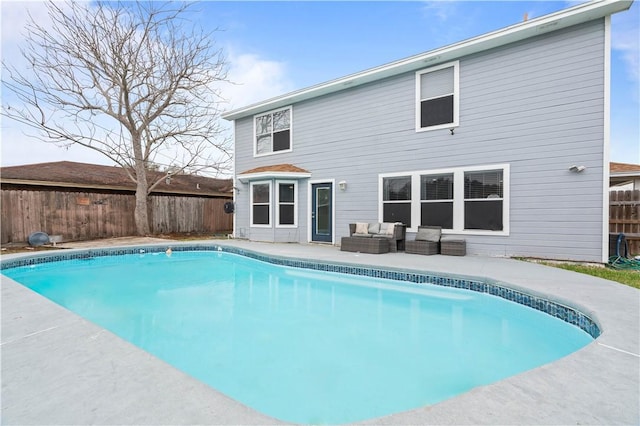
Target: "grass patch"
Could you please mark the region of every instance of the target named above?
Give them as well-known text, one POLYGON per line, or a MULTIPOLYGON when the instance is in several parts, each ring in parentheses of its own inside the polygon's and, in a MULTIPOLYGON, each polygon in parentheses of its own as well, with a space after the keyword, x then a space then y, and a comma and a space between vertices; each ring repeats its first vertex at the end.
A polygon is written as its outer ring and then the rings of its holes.
POLYGON ((636 288, 640 289, 640 271, 628 270, 620 270, 607 267, 591 266, 576 264, 562 263, 540 262, 546 265, 576 272, 590 275, 617 282, 636 288))

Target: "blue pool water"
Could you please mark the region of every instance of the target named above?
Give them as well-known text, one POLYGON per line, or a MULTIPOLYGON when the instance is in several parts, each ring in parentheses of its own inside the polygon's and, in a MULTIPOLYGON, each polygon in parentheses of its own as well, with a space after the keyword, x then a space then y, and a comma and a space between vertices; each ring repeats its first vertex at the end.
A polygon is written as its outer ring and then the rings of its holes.
POLYGON ((3 270, 3 274, 127 340, 224 393, 257 410, 281 420, 300 423, 344 423, 368 419, 431 404, 558 359, 590 343, 593 338, 579 328, 544 313, 490 295, 464 290, 277 266, 233 254, 221 252, 174 252, 170 257, 162 253, 102 257, 46 263, 3 270))

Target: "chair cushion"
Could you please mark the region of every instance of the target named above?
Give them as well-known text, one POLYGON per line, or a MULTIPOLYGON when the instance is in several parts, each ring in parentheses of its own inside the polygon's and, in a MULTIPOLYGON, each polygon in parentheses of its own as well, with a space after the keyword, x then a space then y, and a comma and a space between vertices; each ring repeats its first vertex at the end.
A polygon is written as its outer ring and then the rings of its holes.
POLYGON ((381 234, 385 234, 389 236, 389 235, 393 235, 394 233, 395 224, 391 223, 382 223, 381 226, 379 233, 381 234))
POLYGON ((364 233, 354 233, 353 236, 356 237, 371 238, 373 236, 372 234, 364 233))
POLYGON ((356 223, 356 227, 355 232, 357 234, 367 234, 368 232, 368 224, 366 223, 356 223))
POLYGON ((425 241, 436 242, 440 241, 441 233, 441 229, 425 228, 419 228, 415 238, 416 241, 425 241))
POLYGON ((380 223, 376 222, 377 223, 369 223, 368 226, 368 233, 371 234, 378 234, 380 231, 380 223))
POLYGON ((464 243, 465 241, 465 239, 461 237, 457 236, 443 236, 441 239, 442 242, 455 243, 464 243))

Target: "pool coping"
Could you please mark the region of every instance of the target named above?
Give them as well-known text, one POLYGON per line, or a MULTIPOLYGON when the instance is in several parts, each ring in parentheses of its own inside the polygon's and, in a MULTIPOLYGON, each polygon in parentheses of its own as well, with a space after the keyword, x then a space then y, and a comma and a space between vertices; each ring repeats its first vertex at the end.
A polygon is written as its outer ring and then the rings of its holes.
MULTIPOLYGON (((602 279, 544 266, 510 259, 477 257, 425 256, 396 253, 374 255, 340 252, 336 247, 315 245, 259 243, 235 240, 151 244, 131 247, 125 249, 159 250, 171 245, 176 250, 189 246, 222 246, 278 258, 293 258, 315 263, 372 267, 397 272, 409 270, 464 279, 480 279, 576 308, 594 319, 603 333, 590 345, 562 359, 493 384, 476 388, 464 394, 435 405, 362 422, 362 424, 410 424, 423 423, 458 424, 532 423, 541 424, 636 424, 640 418, 640 341, 640 294, 638 290, 602 279)), ((107 332, 2 276, 2 417, 5 424, 69 423, 96 424, 102 423, 143 424, 277 424, 281 422, 258 413, 200 383, 107 332), (83 398, 69 400, 60 394, 60 404, 53 406, 44 401, 45 396, 33 391, 35 384, 40 389, 78 387, 85 390, 83 398), (85 369, 68 365, 62 360, 51 360, 46 356, 60 352, 81 362, 85 369), (129 391, 127 396, 106 391, 95 384, 106 381, 129 391), (87 364, 93 366, 97 382, 79 383, 77 376, 86 375, 87 364), (112 364, 119 362, 128 375, 123 377, 122 371, 110 371, 104 357, 112 364), (48 408, 29 414, 26 405, 33 407, 35 402, 48 408), (138 401, 141 409, 132 414, 131 399, 138 401), (80 400, 83 407, 96 405, 89 414, 78 408, 80 400), (41 376, 34 379, 28 370, 35 366, 41 376), (157 390, 140 393, 140 383, 157 390), (173 391, 158 386, 168 380, 172 383, 173 391), (77 343, 69 343, 73 336, 84 336, 77 343), (64 333, 65 339, 55 339, 55 333, 64 333), (47 365, 55 364, 56 371, 48 371, 47 365), (194 404, 201 409, 193 411, 188 408, 194 404), (148 372, 141 377, 139 369, 148 372)), ((2 263, 35 255, 3 255, 2 263)), ((61 255, 57 251, 34 254, 46 257, 61 255)), ((87 252, 87 249, 64 251, 69 254, 87 252)))

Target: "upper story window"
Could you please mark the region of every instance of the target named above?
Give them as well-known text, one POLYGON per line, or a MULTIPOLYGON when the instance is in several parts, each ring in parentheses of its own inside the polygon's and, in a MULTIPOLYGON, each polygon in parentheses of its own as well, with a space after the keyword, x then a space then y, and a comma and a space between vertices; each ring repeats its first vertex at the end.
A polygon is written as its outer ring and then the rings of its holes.
POLYGON ((416 72, 416 131, 422 131, 456 127, 459 120, 459 61, 453 62, 416 72))
POLYGON ((281 152, 291 151, 291 107, 286 108, 255 116, 254 118, 255 150, 255 155, 263 155, 281 152))

